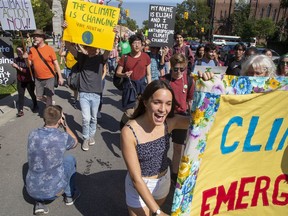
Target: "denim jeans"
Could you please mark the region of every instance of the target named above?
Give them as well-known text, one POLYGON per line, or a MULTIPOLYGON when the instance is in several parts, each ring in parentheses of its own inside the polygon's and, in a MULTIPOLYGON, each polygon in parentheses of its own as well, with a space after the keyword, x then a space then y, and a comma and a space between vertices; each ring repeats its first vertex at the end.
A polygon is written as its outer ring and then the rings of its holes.
POLYGON ((94 93, 79 92, 79 100, 81 108, 82 114, 82 135, 84 139, 89 139, 89 138, 94 136, 96 132, 97 120, 97 114, 100 102, 100 94, 94 93))
MULTIPOLYGON (((76 160, 74 156, 67 154, 64 157, 63 162, 64 170, 64 174, 69 181, 66 187, 67 188, 63 188, 65 196, 72 197, 75 190, 76 190, 75 183, 76 164, 76 160)), ((60 193, 59 195, 46 199, 48 198, 42 199, 44 198, 35 198, 36 201, 41 202, 50 201, 54 200, 60 196, 60 193)))
POLYGON ((70 180, 67 186, 64 190, 65 195, 68 197, 72 197, 74 193, 75 189, 76 190, 75 186, 75 182, 76 164, 76 160, 74 156, 68 154, 64 156, 64 162, 63 160, 64 168, 64 174, 66 175, 67 179, 71 179, 70 180))
POLYGON ((117 72, 115 71, 116 67, 116 57, 114 58, 108 58, 108 62, 109 72, 110 74, 113 70, 113 72, 117 72))

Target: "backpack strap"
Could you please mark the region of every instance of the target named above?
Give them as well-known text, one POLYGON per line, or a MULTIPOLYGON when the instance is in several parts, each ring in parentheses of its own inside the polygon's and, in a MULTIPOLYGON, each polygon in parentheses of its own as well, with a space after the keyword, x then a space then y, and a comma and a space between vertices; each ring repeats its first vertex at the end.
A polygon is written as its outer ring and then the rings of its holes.
POLYGON ((192 77, 188 75, 187 78, 188 89, 188 93, 189 93, 193 85, 193 78, 192 77))
POLYGON ((129 56, 125 54, 124 57, 124 62, 123 69, 124 71, 127 61, 128 57, 129 56))

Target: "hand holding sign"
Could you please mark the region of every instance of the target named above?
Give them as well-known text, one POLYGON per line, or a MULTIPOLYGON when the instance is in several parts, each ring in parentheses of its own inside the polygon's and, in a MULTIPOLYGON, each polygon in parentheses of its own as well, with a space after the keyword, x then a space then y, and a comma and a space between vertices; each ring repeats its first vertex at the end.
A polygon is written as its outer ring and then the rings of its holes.
POLYGON ((112 50, 114 42, 115 30, 113 30, 117 24, 120 11, 120 9, 118 8, 87 2, 82 2, 68 1, 66 11, 65 18, 69 27, 64 30, 63 40, 79 44, 100 48, 107 50, 112 50), (77 29, 77 31, 74 30, 77 29))

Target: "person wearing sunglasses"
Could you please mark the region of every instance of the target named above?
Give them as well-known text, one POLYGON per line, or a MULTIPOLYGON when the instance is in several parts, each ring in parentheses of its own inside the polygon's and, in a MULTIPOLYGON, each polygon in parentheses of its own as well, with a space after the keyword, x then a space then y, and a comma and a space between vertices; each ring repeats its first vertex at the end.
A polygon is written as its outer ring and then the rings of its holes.
POLYGON ((234 50, 234 56, 228 60, 225 64, 225 66, 227 66, 226 74, 229 75, 234 75, 239 76, 240 74, 241 69, 241 65, 244 61, 244 55, 246 48, 246 47, 243 43, 239 43, 235 45, 234 50))
MULTIPOLYGON (((187 75, 187 67, 188 63, 187 59, 184 54, 178 53, 173 55, 170 59, 171 69, 169 74, 164 75, 161 79, 168 81, 170 85, 173 90, 175 96, 176 104, 174 110, 174 114, 179 114, 185 116, 189 116, 190 105, 193 97, 195 84, 191 76, 187 75)), ((173 183, 176 183, 178 172, 179 165, 186 139, 187 133, 187 129, 176 129, 172 131, 173 152, 172 161, 172 166, 171 179, 173 183)), ((205 80, 209 79, 213 77, 212 73, 208 73, 202 74, 203 73, 199 74, 200 78, 203 74, 203 78, 205 80)))
POLYGON ((288 53, 286 54, 281 56, 279 60, 279 63, 277 67, 277 75, 280 76, 288 76, 288 53))

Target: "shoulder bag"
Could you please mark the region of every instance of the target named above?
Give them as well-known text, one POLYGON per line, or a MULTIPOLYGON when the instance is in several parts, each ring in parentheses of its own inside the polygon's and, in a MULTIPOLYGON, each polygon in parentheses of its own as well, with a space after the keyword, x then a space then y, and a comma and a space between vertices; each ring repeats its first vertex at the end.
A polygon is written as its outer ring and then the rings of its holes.
POLYGON ((49 69, 50 71, 53 75, 55 79, 54 80, 54 87, 57 88, 58 86, 59 77, 58 73, 53 71, 49 64, 47 62, 43 57, 37 48, 35 48, 37 52, 41 59, 49 69))
MULTIPOLYGON (((122 77, 118 77, 116 74, 118 66, 117 67, 114 74, 113 79, 113 83, 115 87, 119 90, 123 90, 123 84, 124 78, 122 77)), ((125 68, 128 56, 126 55, 124 55, 124 62, 123 71, 125 68)))

